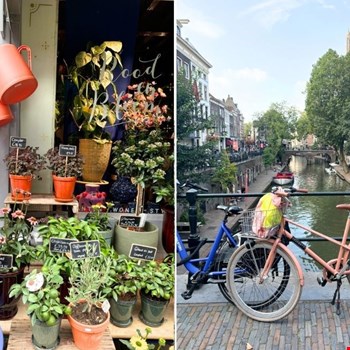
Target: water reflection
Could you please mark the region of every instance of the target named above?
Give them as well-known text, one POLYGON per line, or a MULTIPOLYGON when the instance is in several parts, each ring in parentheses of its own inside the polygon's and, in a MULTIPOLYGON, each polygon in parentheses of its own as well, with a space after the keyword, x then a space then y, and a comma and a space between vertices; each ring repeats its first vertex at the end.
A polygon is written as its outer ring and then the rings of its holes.
MULTIPOLYGON (((337 204, 346 203, 350 202, 349 196, 339 195, 341 196, 316 196, 292 197, 292 206, 288 211, 287 216, 305 226, 311 227, 315 230, 326 234, 333 237, 341 237, 343 232, 347 215, 347 211, 335 209, 337 204)), ((294 187, 301 188, 306 188, 310 192, 334 192, 349 191, 350 187, 348 183, 342 180, 336 174, 329 174, 324 170, 327 164, 323 163, 308 165, 306 159, 302 157, 293 157, 288 167, 295 175, 294 187)), ((303 242, 310 247, 326 261, 336 257, 338 248, 330 242, 303 242)), ((299 257, 304 266, 305 270, 316 270, 319 268, 314 265, 310 258, 304 254, 301 250, 292 245, 290 247, 299 257)), ((307 237, 310 235, 300 228, 292 227, 293 234, 297 237, 307 237)))

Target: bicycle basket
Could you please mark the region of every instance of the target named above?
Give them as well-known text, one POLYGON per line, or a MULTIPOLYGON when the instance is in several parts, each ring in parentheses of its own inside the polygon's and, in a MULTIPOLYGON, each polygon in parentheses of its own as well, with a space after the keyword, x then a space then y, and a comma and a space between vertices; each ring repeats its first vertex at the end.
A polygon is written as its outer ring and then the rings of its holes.
POLYGON ((276 208, 269 210, 262 210, 256 209, 248 210, 244 212, 241 218, 241 223, 242 233, 250 235, 254 235, 263 238, 267 238, 272 236, 277 232, 281 222, 283 214, 281 209, 276 208))

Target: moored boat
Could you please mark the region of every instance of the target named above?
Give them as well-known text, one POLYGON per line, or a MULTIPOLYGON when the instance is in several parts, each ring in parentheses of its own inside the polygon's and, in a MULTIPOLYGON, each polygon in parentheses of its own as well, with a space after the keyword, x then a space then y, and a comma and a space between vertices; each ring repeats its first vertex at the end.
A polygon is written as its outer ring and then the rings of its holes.
POLYGON ((294 180, 294 174, 291 172, 279 172, 274 176, 273 177, 272 182, 273 182, 278 185, 282 185, 280 186, 286 185, 293 184, 294 180))
POLYGON ((329 174, 336 174, 336 170, 334 168, 330 167, 329 168, 325 168, 325 171, 329 174))

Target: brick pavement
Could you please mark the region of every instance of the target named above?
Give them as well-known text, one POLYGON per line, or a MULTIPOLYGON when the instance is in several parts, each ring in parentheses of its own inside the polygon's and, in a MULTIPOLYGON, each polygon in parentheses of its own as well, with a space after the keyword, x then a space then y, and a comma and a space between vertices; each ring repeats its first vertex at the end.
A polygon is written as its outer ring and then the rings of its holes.
MULTIPOLYGON (((314 277, 306 279, 302 300, 287 318, 273 323, 264 323, 251 320, 244 315, 231 304, 225 301, 215 285, 207 285, 195 291, 192 299, 185 301, 180 296, 186 282, 185 270, 181 267, 177 269, 177 305, 176 350, 247 350, 249 343, 254 350, 310 350, 345 350, 350 344, 350 289, 346 281, 341 291, 341 314, 337 316, 328 299, 334 290, 333 286, 330 291, 318 286, 314 277)), ((216 210, 206 213, 206 224, 200 230, 200 235, 204 237, 213 238, 222 219, 216 210)), ((260 175, 257 180, 250 185, 248 191, 252 193, 259 193, 265 190, 269 185, 274 172, 270 170, 260 175)), ((247 208, 256 200, 252 197, 246 197, 240 204, 247 208)), ((234 222, 230 221, 229 226, 234 222)))

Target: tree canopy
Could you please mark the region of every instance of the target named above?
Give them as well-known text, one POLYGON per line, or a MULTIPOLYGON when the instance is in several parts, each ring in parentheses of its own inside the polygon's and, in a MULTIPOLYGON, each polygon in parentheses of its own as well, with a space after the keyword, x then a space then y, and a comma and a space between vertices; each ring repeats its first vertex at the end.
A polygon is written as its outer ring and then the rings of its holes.
POLYGON ((338 55, 335 50, 329 49, 317 62, 313 67, 310 79, 307 85, 306 110, 309 119, 315 134, 321 143, 332 145, 338 153, 340 160, 345 172, 349 172, 349 167, 346 165, 344 151, 344 143, 349 139, 350 133, 350 54, 343 56, 338 55))

